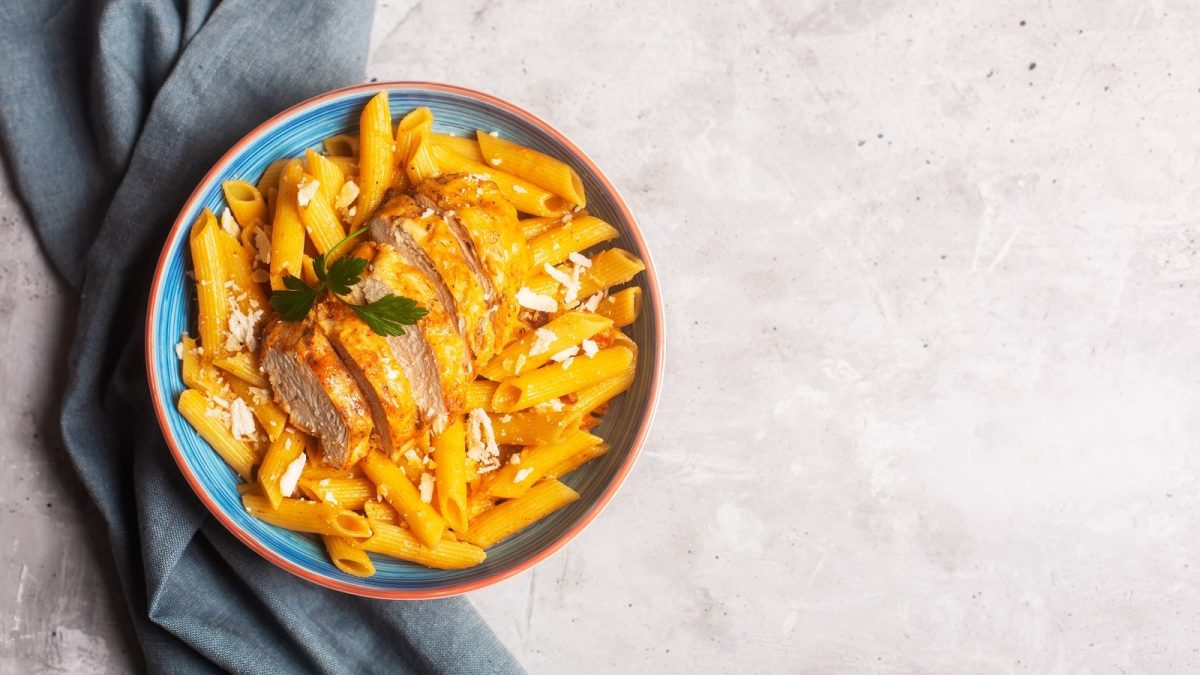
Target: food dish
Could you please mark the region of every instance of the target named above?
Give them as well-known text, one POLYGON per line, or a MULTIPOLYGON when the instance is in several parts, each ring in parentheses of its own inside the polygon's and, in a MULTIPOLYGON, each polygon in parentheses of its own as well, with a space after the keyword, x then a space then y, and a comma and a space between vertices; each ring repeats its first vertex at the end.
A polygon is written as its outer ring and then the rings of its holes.
MULTIPOLYGON (((276 180, 277 192, 256 198, 252 183, 258 175, 254 171, 237 171, 236 157, 226 156, 193 197, 181 215, 157 273, 148 328, 154 337, 147 342, 152 386, 169 376, 162 359, 162 334, 170 325, 155 314, 156 302, 161 303, 172 244, 177 248, 187 216, 199 217, 200 226, 187 233, 198 276, 202 283, 214 269, 218 279, 241 280, 250 276, 269 281, 278 294, 289 275, 313 282, 316 270, 309 260, 318 253, 330 253, 340 226, 368 225, 377 242, 364 256, 372 259, 368 277, 380 280, 391 291, 400 291, 432 309, 419 326, 435 355, 445 408, 452 413, 471 411, 470 416, 441 418, 447 429, 426 442, 410 442, 413 429, 427 428, 439 417, 436 410, 426 410, 426 405, 404 405, 406 399, 401 391, 396 410, 414 410, 419 419, 414 426, 411 416, 378 415, 381 402, 376 394, 370 400, 350 400, 354 397, 328 396, 336 409, 338 403, 348 406, 340 415, 345 443, 331 443, 330 438, 323 444, 335 468, 352 473, 319 479, 323 486, 334 486, 339 492, 312 494, 313 477, 305 472, 297 489, 309 491, 317 500, 306 504, 319 505, 318 500, 329 495, 343 506, 340 523, 328 524, 334 517, 305 506, 309 513, 300 513, 300 506, 285 507, 297 511, 281 517, 278 513, 266 517, 308 531, 320 530, 330 554, 343 564, 339 573, 331 574, 328 565, 319 565, 312 559, 313 544, 306 546, 287 538, 286 557, 274 547, 279 538, 263 536, 261 525, 248 526, 237 512, 206 500, 224 524, 266 556, 287 569, 335 588, 381 597, 434 597, 485 585, 534 563, 562 544, 609 499, 621 476, 627 471, 648 422, 661 365, 660 349, 661 316, 652 269, 637 290, 612 294, 612 309, 589 315, 585 310, 573 312, 613 326, 622 320, 629 326, 633 340, 611 330, 608 349, 592 350, 589 355, 558 355, 565 369, 558 363, 517 363, 511 352, 506 366, 501 355, 526 333, 535 336, 537 327, 529 323, 532 313, 518 304, 537 304, 542 297, 557 291, 559 305, 569 297, 571 302, 587 307, 587 300, 638 265, 637 260, 647 255, 620 199, 612 193, 597 170, 565 140, 528 115, 507 107, 507 104, 467 91, 426 85, 387 85, 394 90, 391 100, 369 96, 382 87, 362 87, 329 95, 299 107, 320 110, 321 103, 336 104, 341 124, 325 124, 325 128, 338 133, 308 134, 307 138, 276 139, 276 146, 291 146, 273 157, 264 152, 255 157, 260 172, 266 175, 257 183, 260 191, 276 180), (490 277, 497 287, 480 303, 463 288, 447 283, 449 289, 420 288, 412 279, 421 275, 403 267, 404 259, 394 265, 380 263, 389 254, 396 255, 399 241, 389 241, 388 224, 404 223, 410 230, 413 223, 447 219, 431 218, 429 211, 454 214, 453 200, 471 190, 479 194, 497 192, 534 217, 509 228, 523 241, 527 238, 543 243, 529 248, 543 261, 543 272, 530 276, 524 285, 512 283, 502 272, 512 269, 500 255, 505 249, 480 253, 478 260, 483 264, 475 270, 477 277, 490 277), (386 562, 377 575, 366 580, 349 581, 371 563, 360 555, 363 546, 347 546, 348 542, 329 538, 344 537, 352 541, 364 521, 398 528, 372 528, 388 536, 365 548, 377 552, 407 554, 410 559, 441 549, 441 533, 458 525, 459 555, 432 561, 432 564, 456 566, 479 561, 478 549, 470 555, 470 539, 489 545, 526 523, 537 510, 562 507, 565 496, 576 494, 570 484, 583 488, 580 501, 500 544, 477 569, 450 572, 412 569, 413 566, 386 562), (465 426, 477 436, 481 416, 488 412, 465 407, 490 400, 498 444, 535 444, 536 452, 526 450, 522 455, 531 459, 522 468, 506 463, 507 455, 496 456, 494 449, 469 463, 498 465, 468 492, 452 486, 466 482, 449 471, 424 471, 424 477, 405 476, 404 469, 392 461, 416 454, 418 461, 436 464, 439 457, 453 458, 463 453, 462 445, 453 441, 463 436, 465 426), (561 434, 563 420, 587 425, 587 413, 579 414, 579 406, 568 406, 566 413, 554 415, 560 436, 576 436, 573 446, 538 420, 531 406, 586 388, 586 396, 581 391, 581 403, 600 403, 631 384, 639 411, 626 413, 616 427, 623 438, 616 439, 615 453, 601 454, 603 429, 597 430, 598 436, 585 432, 561 434), (222 207, 219 193, 212 200, 213 184, 232 177, 241 181, 225 184, 231 219, 236 222, 240 214, 249 222, 274 208, 273 228, 283 223, 283 235, 273 230, 270 237, 269 274, 253 265, 256 233, 248 232, 246 226, 226 233, 221 230, 221 218, 203 215, 204 197, 222 207), (366 101, 388 102, 387 111, 402 122, 395 138, 397 147, 409 145, 410 159, 401 168, 375 160, 371 145, 379 145, 382 134, 378 130, 390 122, 366 101), (551 220, 563 220, 566 198, 541 186, 548 185, 580 201, 590 197, 594 204, 587 207, 599 216, 583 222, 581 236, 565 239, 551 220), (555 250, 612 238, 612 231, 624 239, 627 249, 621 254, 585 260, 576 255, 564 261, 555 250), (523 141, 550 155, 557 153, 580 168, 578 179, 573 180, 570 172, 529 169, 529 158, 536 154, 521 153, 519 147, 523 141), (520 179, 482 181, 470 176, 444 176, 440 181, 431 179, 433 173, 447 173, 466 166, 473 174, 500 174, 479 161, 510 161, 515 167, 526 161, 520 179), (519 141, 516 146, 476 141, 475 145, 457 135, 467 130, 459 117, 464 106, 482 123, 475 123, 480 128, 500 128, 498 136, 519 141), (357 149, 360 162, 357 172, 335 152, 354 152, 357 139, 352 124, 345 124, 353 105, 366 106, 362 136, 357 149), (462 522, 482 518, 484 499, 509 499, 499 503, 516 505, 478 522, 491 523, 491 531, 476 538, 462 522), (339 180, 332 178, 325 184, 317 177, 351 173, 361 194, 349 204, 333 189, 339 180), (426 204, 405 203, 377 186, 407 180, 418 185, 412 196, 426 204), (367 500, 371 485, 389 486, 385 498, 399 515, 398 520, 367 500), (248 270, 226 253, 238 242, 250 252, 248 270), (482 373, 486 370, 497 380, 453 379, 473 368, 482 373), (562 483, 554 480, 595 456, 600 458, 562 483), (302 151, 324 137, 326 158, 302 151), (428 103, 432 119, 412 119, 420 103, 428 103), (389 420, 373 427, 383 431, 355 427, 355 420, 389 420), (458 350, 443 347, 436 336, 440 330, 448 345, 457 334, 458 350), (279 210, 285 199, 297 198, 295 213, 279 210), (373 202, 384 206, 380 212, 394 217, 381 218, 374 212, 363 215, 373 202), (343 217, 330 224, 329 211, 341 209, 343 217), (304 161, 292 159, 281 163, 274 160, 278 157, 302 156, 304 161), (521 319, 505 323, 504 319, 525 312, 521 319), (640 301, 647 310, 637 319, 637 308, 640 301), (413 539, 425 545, 414 555, 413 539), (293 232, 300 231, 300 246, 295 245, 293 232), (457 315, 444 309, 457 304, 457 315), (445 316, 435 317, 439 303, 445 316), (326 523, 322 528, 313 525, 313 519, 326 523), (428 445, 429 459, 425 461, 423 448, 428 445), (353 474, 352 465, 357 465, 362 474, 353 474), (425 206, 424 212, 413 213, 415 207, 425 206), (643 371, 634 376, 633 363, 643 371), (420 523, 433 522, 427 531, 420 523), (391 444, 384 440, 390 434, 393 436, 391 444), (326 193, 320 184, 330 185, 326 193), (546 292, 534 292, 533 285, 546 292), (459 363, 456 372, 449 365, 459 363), (531 176, 538 175, 538 183, 531 176)), ((279 413, 270 410, 259 411, 254 379, 265 379, 236 348, 220 356, 209 353, 206 358, 226 379, 245 379, 240 386, 251 388, 242 405, 256 416, 265 443, 265 436, 274 433, 264 457, 255 449, 247 459, 246 452, 224 452, 237 474, 245 476, 259 463, 258 475, 277 483, 296 459, 289 459, 309 449, 309 441, 292 439, 292 432, 279 431, 279 413)), ((386 339, 377 335, 343 335, 346 309, 334 302, 313 311, 329 330, 308 331, 306 335, 264 336, 263 339, 279 345, 278 353, 305 355, 297 359, 304 363, 320 362, 323 358, 349 360, 360 365, 375 365, 371 359, 354 359, 348 351, 362 339, 375 338, 378 342, 386 339)), ((242 303, 240 314, 253 316, 255 308, 249 293, 222 299, 208 292, 201 282, 198 304, 200 320, 194 329, 206 344, 224 344, 231 339, 229 330, 221 332, 221 303, 242 303)), ((194 486, 198 486, 194 471, 198 464, 211 469, 211 463, 184 450, 177 443, 187 432, 165 404, 171 401, 159 385, 155 388, 155 403, 177 459, 194 486)), ((223 436, 198 419, 195 393, 183 398, 182 413, 206 430, 214 450, 237 449, 223 436)), ((452 241, 441 223, 432 224, 419 232, 422 247, 430 260, 437 261, 438 240, 452 241)), ((264 502, 278 511, 273 502, 282 498, 266 489, 245 489, 245 507, 259 515, 264 502)), ((466 205, 460 218, 469 233, 489 226, 487 210, 466 205), (484 219, 471 223, 471 214, 484 219)), ((249 138, 254 140, 286 126, 286 118, 292 110, 271 121, 249 138)), ((436 278, 452 282, 454 257, 436 263, 436 278)), ((363 371, 342 378, 344 382, 372 382, 371 376, 363 371)), ((214 418, 212 396, 205 400, 206 419, 214 418)), ((267 368, 267 378, 279 386, 278 369, 267 368)), ((211 497, 215 491, 206 481, 198 494, 211 497)), ((192 383, 203 383, 204 378, 192 372, 192 383)), ((245 346, 238 344, 238 331, 234 331, 233 348, 245 346)), ((546 349, 553 342, 545 339, 538 346, 546 349)), ((286 397, 276 407, 288 407, 286 397)), ((618 399, 618 411, 628 400, 618 399)), ((578 351, 582 340, 570 346, 578 351)), ((181 350, 186 356, 189 346, 185 343, 181 350)), ((230 483, 234 474, 226 468, 230 483)))

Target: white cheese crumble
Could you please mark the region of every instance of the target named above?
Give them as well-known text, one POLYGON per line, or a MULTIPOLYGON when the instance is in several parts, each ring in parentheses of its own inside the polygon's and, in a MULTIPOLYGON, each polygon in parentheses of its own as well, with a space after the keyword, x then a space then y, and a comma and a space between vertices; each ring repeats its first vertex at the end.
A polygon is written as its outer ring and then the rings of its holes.
POLYGON ((593 358, 600 350, 597 343, 591 339, 585 339, 581 345, 583 353, 589 358, 593 358))
POLYGON ((252 310, 249 314, 245 313, 236 304, 232 307, 228 320, 228 329, 224 346, 227 351, 234 352, 240 351, 244 348, 252 352, 257 351, 257 338, 255 334, 255 327, 263 315, 263 310, 252 310))
POLYGON ((571 212, 567 212, 562 215, 559 221, 565 224, 569 223, 573 220, 573 216, 571 212))
POLYGON ((297 202, 300 207, 306 207, 316 195, 320 185, 319 181, 307 177, 301 179, 297 187, 297 202))
POLYGON ((564 370, 568 369, 573 362, 574 357, 570 357, 562 361, 562 367, 564 370))
POLYGON ((286 497, 291 497, 295 492, 297 485, 299 479, 305 466, 307 459, 306 455, 303 451, 300 455, 287 466, 280 479, 279 486, 281 494, 286 497))
POLYGON ((233 217, 229 208, 227 206, 222 212, 220 220, 220 225, 223 230, 235 238, 239 237, 240 229, 236 221, 233 217))
POLYGON ((563 411, 564 405, 560 398, 554 398, 534 406, 537 410, 549 410, 555 412, 563 411))
POLYGON ((597 293, 588 298, 588 299, 583 305, 583 309, 589 312, 595 312, 603 297, 603 293, 597 293))
POLYGON ((514 484, 520 483, 533 472, 533 468, 525 468, 518 470, 513 479, 514 484))
POLYGON ((434 489, 434 475, 427 473, 423 473, 421 476, 419 486, 420 497, 421 501, 427 504, 431 503, 434 489))
POLYGON ((235 398, 232 402, 229 409, 230 413, 230 429, 231 433, 235 439, 244 440, 253 438, 255 434, 255 425, 254 418, 250 410, 241 398, 235 398))
POLYGON ((256 227, 254 231, 254 244, 257 261, 265 265, 270 264, 270 256, 271 244, 270 239, 261 227, 256 227))
POLYGON ((552 278, 566 288, 564 296, 564 303, 569 305, 577 300, 578 294, 581 288, 580 276, 584 268, 578 265, 574 265, 570 275, 546 263, 543 270, 552 278))
POLYGON ((358 196, 360 191, 358 185, 353 181, 346 181, 342 186, 335 200, 335 206, 339 209, 345 209, 352 205, 358 196))
POLYGON ((421 214, 421 218, 427 218, 431 216, 435 213, 434 209, 430 208, 426 208, 421 214))
POLYGON ((404 453, 404 457, 411 462, 416 463, 420 463, 420 457, 414 449, 410 448, 404 453))
POLYGON ((324 501, 330 504, 336 505, 339 503, 336 499, 331 491, 326 491, 323 496, 323 501, 324 501))
POLYGON ((489 132, 489 135, 493 137, 499 137, 499 132, 494 130, 489 132))
POLYGON ((504 414, 499 418, 500 422, 504 423, 508 423, 512 421, 513 417, 511 414, 504 414))
POLYGON ((551 330, 543 327, 535 330, 535 340, 529 350, 528 356, 535 356, 547 352, 553 343, 557 339, 557 335, 551 330))
POLYGON ((519 465, 521 461, 521 457, 519 452, 510 456, 510 463, 515 465, 519 465))
POLYGON ((553 312, 557 310, 557 303, 553 297, 536 293, 527 287, 523 287, 516 293, 516 300, 520 306, 537 311, 546 312, 553 312))
POLYGON ((561 363, 569 358, 578 354, 581 349, 577 346, 573 346, 556 353, 550 357, 552 361, 561 363))
MULTIPOLYGON (((526 362, 527 358, 525 354, 521 354, 517 357, 514 368, 514 373, 520 374, 526 362)), ((502 421, 508 421, 503 419, 502 419, 502 421)))
POLYGON ((502 163, 502 159, 497 157, 489 160, 489 163, 493 166, 498 166, 502 163))
POLYGON ((581 253, 573 252, 568 255, 568 259, 576 265, 585 268, 592 266, 592 261, 581 253))
POLYGON ((512 188, 513 192, 520 194, 527 194, 527 189, 520 185, 513 183, 512 188))
POLYGON ((467 457, 479 464, 479 473, 488 473, 499 468, 499 451, 491 421, 486 412, 481 408, 476 408, 468 412, 466 441, 467 447, 467 457))
POLYGON ((182 341, 175 344, 175 352, 179 360, 183 360, 183 351, 184 347, 182 341))

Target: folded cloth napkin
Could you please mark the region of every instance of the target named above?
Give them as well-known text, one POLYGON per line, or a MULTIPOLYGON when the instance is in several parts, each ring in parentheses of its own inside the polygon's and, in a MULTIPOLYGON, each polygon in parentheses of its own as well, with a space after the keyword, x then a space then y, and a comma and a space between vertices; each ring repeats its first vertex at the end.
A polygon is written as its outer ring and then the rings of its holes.
POLYGON ((343 595, 298 579, 256 556, 207 515, 173 464, 155 421, 143 367, 143 329, 150 274, 170 225, 188 194, 222 153, 259 122, 306 97, 362 79, 373 6, 368 0, 330 0, 304 3, 251 0, 0 0, 0 135, 11 174, 47 254, 59 272, 80 292, 80 310, 61 422, 66 449, 107 526, 115 561, 149 669, 170 673, 206 672, 519 672, 520 668, 464 599, 389 603, 343 595))

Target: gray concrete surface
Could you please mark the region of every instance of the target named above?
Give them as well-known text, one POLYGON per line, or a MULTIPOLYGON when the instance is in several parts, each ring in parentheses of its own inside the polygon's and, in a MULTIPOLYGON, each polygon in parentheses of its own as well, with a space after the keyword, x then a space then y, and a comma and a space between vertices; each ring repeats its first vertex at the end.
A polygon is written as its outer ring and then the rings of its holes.
MULTIPOLYGON (((613 506, 568 548, 534 570, 470 597, 533 672, 1193 672, 1197 669, 1200 401, 1200 77, 1197 60, 1200 8, 1189 2, 785 0, 726 3, 519 3, 485 0, 466 3, 381 3, 375 27, 369 77, 445 81, 489 91, 525 106, 569 134, 606 169, 639 216, 664 281, 670 337, 667 382, 658 420, 640 463, 613 506)), ((39 259, 9 189, 0 191, 0 340, 7 355, 0 366, 0 471, 9 478, 0 500, 0 671, 124 672, 132 662, 100 546, 88 536, 83 502, 50 433, 61 370, 56 364, 69 302, 39 259)))

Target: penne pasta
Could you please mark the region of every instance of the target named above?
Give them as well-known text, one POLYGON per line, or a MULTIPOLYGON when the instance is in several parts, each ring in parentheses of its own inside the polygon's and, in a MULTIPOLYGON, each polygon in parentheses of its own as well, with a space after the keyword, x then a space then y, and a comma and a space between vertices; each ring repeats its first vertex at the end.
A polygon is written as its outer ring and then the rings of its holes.
POLYGON ((485 380, 475 380, 467 385, 465 399, 465 408, 468 410, 479 408, 486 410, 490 409, 491 405, 491 401, 498 383, 485 380))
POLYGON ((610 449, 610 445, 605 442, 584 447, 573 455, 545 470, 544 478, 560 478, 574 471, 584 464, 605 454, 610 449))
POLYGON ((281 482, 284 476, 306 450, 306 441, 294 428, 286 427, 279 435, 272 439, 259 468, 257 479, 262 492, 273 508, 278 508, 283 497, 291 497, 295 489, 295 481, 291 480, 289 486, 282 486, 281 482))
POLYGON ((584 417, 595 411, 602 405, 629 388, 634 380, 635 370, 635 364, 631 361, 629 366, 623 371, 618 374, 576 392, 575 400, 566 411, 566 424, 580 424, 584 417))
POLYGON ((596 309, 596 313, 612 320, 614 327, 621 328, 633 324, 640 313, 642 297, 642 288, 635 286, 631 286, 612 294, 601 300, 596 309))
POLYGON ((214 358, 213 365, 254 387, 267 387, 268 383, 262 374, 255 354, 248 351, 241 351, 236 353, 214 358))
POLYGON ((267 391, 253 387, 239 378, 227 378, 226 383, 230 390, 249 407, 256 420, 267 433, 268 439, 274 440, 282 433, 286 425, 287 419, 286 413, 270 399, 270 395, 267 391))
POLYGON ((328 477, 316 479, 302 477, 298 483, 299 488, 311 499, 336 505, 343 508, 355 511, 361 510, 368 500, 374 500, 378 494, 375 484, 367 477, 328 477))
POLYGON ((567 260, 571 253, 577 253, 597 244, 617 238, 619 234, 616 229, 606 222, 592 216, 585 216, 570 221, 535 238, 529 243, 533 269, 541 270, 545 264, 557 265, 567 260))
POLYGON ((374 501, 368 501, 363 506, 363 511, 368 519, 377 520, 391 524, 399 524, 403 521, 400 516, 392 506, 386 502, 374 501))
POLYGON ((480 564, 487 557, 482 549, 469 543, 456 541, 440 540, 430 545, 416 538, 409 530, 379 521, 369 521, 374 534, 359 545, 363 550, 388 555, 399 559, 417 563, 436 569, 462 569, 480 564))
POLYGON ((250 514, 272 525, 286 529, 317 534, 362 539, 372 536, 372 530, 366 518, 360 514, 325 503, 288 498, 283 498, 276 507, 265 496, 243 495, 243 505, 250 514))
POLYGON ((468 523, 467 514, 465 431, 462 417, 457 415, 433 441, 433 457, 436 464, 435 474, 436 486, 436 503, 438 511, 450 527, 458 531, 465 531, 468 523))
POLYGON ((463 536, 464 540, 485 549, 519 532, 538 520, 579 499, 579 494, 564 484, 554 479, 547 479, 519 498, 503 502, 474 518, 469 529, 463 536))
POLYGON ((244 481, 249 481, 256 458, 256 454, 249 444, 233 437, 226 422, 215 412, 220 408, 212 400, 196 389, 187 389, 180 395, 177 405, 182 416, 195 428, 197 432, 240 477, 244 481))
POLYGON ((477 141, 486 164, 502 170, 548 191, 571 203, 582 207, 586 205, 583 184, 576 172, 566 163, 532 149, 524 147, 484 132, 477 131, 477 141))
POLYGON ((433 117, 428 107, 418 107, 405 116, 397 126, 396 135, 396 146, 397 160, 400 165, 400 172, 413 186, 427 178, 439 175, 438 168, 432 157, 429 141, 433 121, 433 117))
POLYGON ((267 207, 266 202, 258 188, 244 180, 229 180, 222 183, 222 191, 231 212, 238 224, 244 229, 263 224, 267 221, 267 207))
POLYGON ((503 412, 515 412, 575 392, 621 373, 632 363, 633 352, 626 347, 613 347, 599 351, 594 357, 574 358, 571 362, 562 364, 552 363, 531 372, 505 380, 498 387, 492 403, 495 410, 503 412))
POLYGON ((200 349, 193 338, 185 334, 181 337, 180 348, 180 355, 182 363, 182 379, 187 387, 199 390, 207 394, 215 393, 219 391, 222 385, 219 375, 201 359, 200 349))
POLYGON ((419 540, 428 546, 432 546, 441 540, 446 524, 430 504, 423 502, 417 489, 403 472, 379 452, 373 450, 367 453, 360 464, 367 475, 378 487, 379 492, 403 517, 408 525, 419 540))
POLYGON ((480 370, 480 375, 494 381, 499 381, 534 370, 550 361, 553 356, 566 349, 577 345, 612 326, 611 319, 584 312, 566 312, 535 331, 531 331, 505 348, 480 370))
POLYGON ((230 275, 225 266, 225 257, 218 237, 219 227, 211 211, 205 208, 190 233, 189 242, 196 280, 199 318, 198 327, 201 344, 205 348, 204 359, 211 361, 212 357, 224 353, 224 328, 228 314, 228 300, 225 284, 230 275))
POLYGON ((316 152, 310 148, 306 150, 306 157, 307 173, 319 183, 319 190, 330 205, 334 204, 345 181, 345 176, 338 163, 327 157, 316 152))
POLYGON ((540 235, 562 225, 562 217, 558 216, 543 217, 541 216, 534 216, 520 220, 523 235, 527 241, 531 241, 540 235))
POLYGON ((432 133, 430 138, 432 143, 471 161, 483 163, 484 159, 477 142, 473 137, 462 137, 436 133, 432 133))
POLYGON ((578 297, 582 299, 587 298, 597 293, 626 282, 645 269, 644 263, 629 251, 618 248, 612 248, 599 253, 592 258, 592 263, 582 276, 578 297))
POLYGON ((431 149, 433 158, 442 173, 472 173, 482 180, 489 180, 496 184, 501 193, 511 202, 518 211, 539 216, 548 216, 562 213, 569 205, 566 200, 521 179, 481 163, 470 160, 454 153, 441 146, 433 145, 431 149))
MULTIPOLYGON (((347 235, 334 209, 332 202, 321 188, 322 183, 309 174, 305 174, 300 183, 302 187, 314 184, 318 186, 315 192, 307 196, 307 199, 301 198, 298 207, 299 214, 310 239, 318 252, 324 255, 347 235)), ((300 195, 306 194, 301 190, 300 195)))
POLYGON ((515 498, 524 495, 542 478, 546 471, 569 459, 586 447, 600 444, 603 439, 581 430, 559 444, 536 446, 524 449, 488 478, 482 488, 481 494, 489 497, 515 498), (513 460, 519 456, 519 464, 513 460))
POLYGON ((505 445, 541 445, 561 442, 579 428, 579 419, 566 418, 561 413, 549 415, 541 411, 533 410, 521 412, 501 414, 493 420, 492 424, 497 443, 505 445))
POLYGON ((385 191, 391 186, 394 173, 393 141, 388 92, 378 94, 367 103, 360 117, 359 178, 358 182, 359 191, 353 225, 356 229, 372 215, 383 199, 385 191))
POLYGON ((322 535, 322 539, 331 560, 337 568, 353 576, 362 577, 371 577, 375 572, 375 567, 366 552, 353 543, 356 540, 330 535, 322 535))
MULTIPOLYGON (((253 280, 253 264, 254 254, 243 247, 240 241, 225 231, 217 231, 216 236, 221 249, 223 265, 227 273, 226 285, 232 298, 231 309, 235 304, 242 313, 248 316, 259 310, 265 310, 268 300, 263 288, 253 280)), ((260 312, 254 326, 255 331, 262 316, 260 312)))
POLYGON ((350 134, 338 134, 324 139, 322 144, 326 154, 332 157, 358 157, 359 143, 357 138, 350 134))
POLYGON ((291 158, 284 157, 271 162, 264 171, 256 187, 268 202, 270 201, 269 191, 278 189, 279 179, 284 168, 291 158))
POLYGON ((300 276, 304 253, 305 231, 299 215, 297 203, 297 189, 303 173, 299 160, 293 159, 288 161, 280 175, 276 209, 272 225, 271 238, 270 267, 271 287, 276 290, 284 289, 283 280, 287 275, 300 276))

